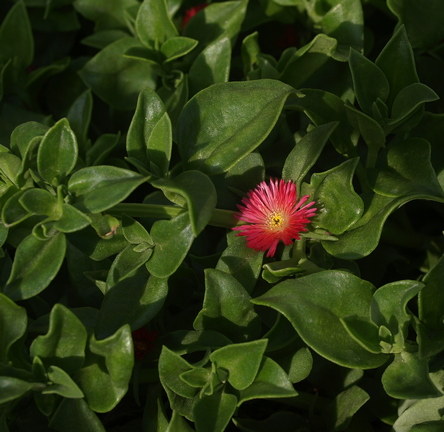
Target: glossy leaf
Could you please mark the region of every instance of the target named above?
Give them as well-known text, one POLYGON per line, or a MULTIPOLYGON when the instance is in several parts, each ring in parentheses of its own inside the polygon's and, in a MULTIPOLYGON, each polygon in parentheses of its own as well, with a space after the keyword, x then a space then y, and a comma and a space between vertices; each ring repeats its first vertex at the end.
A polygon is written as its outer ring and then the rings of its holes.
POLYGON ((136 104, 138 95, 145 87, 155 88, 156 73, 150 64, 136 60, 124 57, 123 54, 129 49, 135 46, 138 46, 139 42, 133 38, 125 37, 118 40, 108 45, 89 61, 85 65, 79 72, 80 76, 91 89, 103 100, 115 108, 123 110, 129 110, 134 108, 136 104))
POLYGON ((196 428, 196 432, 203 432, 207 431, 220 432, 224 431, 236 409, 237 399, 233 394, 226 393, 221 389, 208 396, 208 394, 201 398, 195 403, 193 411, 196 428))
POLYGON ((287 97, 294 92, 292 88, 278 81, 264 80, 246 82, 216 84, 202 91, 191 99, 184 108, 179 118, 177 137, 179 150, 183 159, 188 162, 188 167, 202 170, 214 174, 225 172, 258 146, 268 135, 278 119, 287 97), (201 116, 204 111, 206 116, 201 116))
POLYGON ((82 368, 73 375, 73 378, 85 395, 85 399, 91 409, 97 412, 107 412, 111 410, 116 406, 127 391, 130 378, 134 362, 133 346, 130 328, 126 325, 120 329, 111 336, 105 339, 99 340, 92 336, 89 342, 89 351, 85 359, 85 363, 82 368))
POLYGON ((264 398, 280 398, 293 397, 297 396, 297 392, 294 389, 292 384, 282 368, 273 360, 264 356, 262 360, 257 374, 253 382, 246 388, 240 391, 238 405, 239 405, 249 400, 264 398))
POLYGON ((30 382, 26 381, 14 377, 4 376, 0 376, 0 403, 3 404, 12 401, 21 397, 31 390, 32 390, 34 384, 30 382))
POLYGON ((75 383, 65 371, 57 366, 51 365, 47 371, 47 375, 49 380, 52 384, 42 390, 42 394, 57 394, 66 398, 72 398, 77 399, 85 397, 82 392, 75 383))
POLYGON ((165 0, 144 0, 138 11, 135 26, 139 39, 145 46, 154 48, 156 44, 162 44, 169 39, 178 36, 177 30, 169 16, 165 0))
POLYGON ((52 194, 46 190, 42 189, 28 189, 21 195, 18 201, 27 212, 39 215, 45 215, 50 216, 54 214, 58 209, 58 205, 57 198, 52 194))
POLYGON ((91 224, 91 219, 84 213, 78 210, 74 207, 69 204, 62 204, 62 214, 54 223, 54 228, 61 232, 68 233, 79 231, 91 224))
POLYGON ((161 175, 165 175, 168 169, 171 154, 172 144, 172 131, 171 122, 162 101, 156 93, 149 88, 145 88, 139 95, 137 106, 128 132, 126 148, 130 157, 136 158, 143 163, 149 168, 151 163, 158 167, 161 175))
POLYGON ((168 287, 167 280, 148 275, 146 271, 143 267, 132 275, 120 281, 116 284, 106 291, 99 313, 96 329, 96 333, 100 338, 107 337, 113 333, 123 325, 127 323, 130 325, 132 330, 137 330, 153 319, 162 308, 164 304, 168 291, 168 287), (131 290, 127 291, 129 286, 131 286, 131 290))
POLYGON ((173 37, 169 39, 163 43, 160 50, 166 58, 165 63, 173 61, 187 54, 195 48, 198 43, 196 40, 181 36, 173 37))
POLYGON ((316 201, 318 207, 317 216, 318 223, 334 235, 341 234, 358 221, 362 215, 364 210, 364 204, 359 196, 353 189, 353 176, 359 159, 351 159, 337 166, 326 172, 312 175, 309 189, 311 197, 316 201))
POLYGON ((11 300, 3 294, 0 293, 0 361, 7 363, 9 355, 9 352, 13 344, 19 340, 25 333, 27 325, 27 315, 25 309, 17 305, 11 300))
POLYGON ((387 101, 389 108, 400 91, 411 84, 419 82, 418 78, 412 49, 404 26, 400 26, 376 59, 375 63, 385 75, 388 80, 390 91, 387 101))
POLYGON ((180 205, 185 206, 188 211, 194 236, 197 237, 201 231, 205 228, 211 217, 216 206, 217 197, 215 188, 210 178, 200 171, 194 170, 186 171, 180 174, 172 180, 167 179, 163 179, 152 182, 152 185, 163 190, 167 197, 172 201, 180 205))
POLYGON ((288 155, 282 170, 282 178, 286 180, 291 180, 296 183, 299 192, 302 181, 316 161, 323 149, 333 131, 335 130, 338 124, 337 122, 331 122, 316 127, 310 131, 299 140, 289 155, 288 155))
POLYGON ((229 77, 229 73, 231 64, 231 44, 227 36, 223 38, 220 38, 209 44, 196 58, 190 68, 189 75, 189 79, 190 95, 192 96, 213 84, 227 82, 229 77))
POLYGON ((42 140, 39 147, 37 157, 37 165, 39 173, 49 184, 56 186, 72 171, 76 163, 78 155, 78 147, 76 138, 66 118, 59 121, 51 128, 47 131, 42 140))
POLYGON ((258 372, 267 344, 266 338, 241 344, 235 344, 220 348, 210 355, 210 359, 217 368, 222 368, 228 372, 228 381, 232 386, 238 390, 244 390, 252 384, 258 372))
POLYGON ((278 284, 260 297, 253 299, 253 303, 274 308, 284 315, 292 324, 306 344, 323 356, 334 362, 347 367, 364 369, 378 367, 386 361, 386 356, 369 353, 350 337, 340 322, 340 318, 353 314, 366 315, 370 306, 373 288, 371 284, 348 273, 337 271, 331 271, 312 274, 299 279, 287 280, 278 284))
POLYGON ((20 244, 17 249, 10 276, 4 289, 5 294, 14 300, 23 300, 35 296, 45 289, 57 274, 64 259, 66 247, 66 240, 64 234, 60 233, 50 238, 46 241, 39 240, 31 234, 24 239, 20 244))
POLYGON ((79 369, 84 362, 85 350, 87 339, 87 333, 83 325, 75 315, 67 308, 60 304, 56 304, 50 313, 49 329, 46 335, 41 335, 36 338, 31 345, 30 350, 31 357, 39 357, 46 367, 53 366, 57 366, 70 373, 79 369))
POLYGON ((442 393, 438 390, 429 377, 429 372, 428 361, 425 359, 421 359, 415 354, 406 352, 396 353, 394 361, 386 368, 382 377, 382 383, 387 394, 398 399, 414 399, 435 398, 441 396, 442 393))
POLYGON ((193 325, 196 330, 215 330, 220 332, 235 342, 242 342, 253 339, 258 336, 261 327, 259 317, 255 312, 249 295, 246 291, 233 276, 221 271, 213 269, 207 269, 205 272, 205 285, 206 287, 203 307, 196 317, 193 325))
POLYGON ((108 209, 122 201, 135 189, 145 181, 145 177, 132 171, 121 168, 110 166, 98 166, 84 168, 74 173, 70 178, 68 184, 69 191, 76 197, 74 206, 85 212, 98 213, 108 209))
POLYGON ((149 272, 156 277, 161 278, 166 278, 173 274, 179 267, 186 255, 193 241, 194 237, 188 214, 185 212, 170 220, 163 220, 155 222, 151 231, 151 236, 155 245, 153 254, 146 266, 149 272))

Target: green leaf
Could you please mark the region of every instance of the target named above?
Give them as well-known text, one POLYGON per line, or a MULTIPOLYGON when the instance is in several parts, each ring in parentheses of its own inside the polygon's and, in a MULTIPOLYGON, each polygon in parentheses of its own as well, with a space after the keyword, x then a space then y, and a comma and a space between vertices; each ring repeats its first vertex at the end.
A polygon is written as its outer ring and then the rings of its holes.
POLYGON ((377 65, 356 51, 352 49, 350 50, 349 63, 350 69, 352 76, 354 89, 360 108, 366 113, 370 115, 372 112, 372 104, 379 98, 382 102, 386 102, 390 90, 388 81, 385 75, 377 65), (371 79, 372 85, 368 84, 371 79))
POLYGON ((68 189, 76 198, 74 206, 85 212, 98 213, 110 208, 122 201, 141 184, 146 181, 146 178, 139 174, 129 170, 112 166, 96 166, 84 168, 74 173, 70 178, 68 184, 68 189))
POLYGON ((34 384, 14 377, 4 376, 0 376, 0 403, 3 404, 12 401, 21 397, 34 388, 34 384))
POLYGON ((27 212, 39 215, 45 215, 50 216, 57 212, 58 206, 57 198, 52 194, 46 190, 42 189, 28 189, 21 195, 18 201, 27 212))
POLYGON ((133 275, 119 282, 106 291, 100 310, 96 327, 96 335, 101 338, 107 337, 117 331, 120 327, 126 323, 130 325, 132 330, 138 329, 149 322, 159 313, 163 306, 168 292, 168 288, 167 279, 163 279, 148 275, 147 271, 142 267, 133 275), (131 291, 128 290, 128 286, 131 286, 131 291))
POLYGON ((167 348, 168 347, 163 346, 159 359, 159 377, 163 386, 170 389, 175 393, 185 398, 193 398, 196 394, 198 390, 196 388, 192 387, 179 377, 187 371, 193 370, 193 366, 177 354, 167 348))
POLYGON ((56 304, 51 311, 49 323, 49 329, 46 335, 42 335, 35 338, 30 348, 30 353, 32 357, 39 357, 47 369, 51 365, 59 367, 65 371, 71 373, 79 369, 83 364, 85 356, 85 348, 87 340, 87 333, 85 328, 78 318, 66 307, 60 304, 56 304))
POLYGON ((211 43, 199 54, 191 66, 189 72, 189 80, 190 94, 191 96, 208 87, 213 84, 219 83, 228 82, 231 62, 231 44, 227 36, 223 38, 220 38, 211 43))
POLYGON ((210 395, 206 395, 196 401, 193 409, 194 419, 196 427, 196 432, 203 432, 207 431, 218 432, 223 432, 227 426, 236 409, 237 399, 233 394, 225 393, 221 387, 219 390, 214 392, 210 395))
POLYGON ((399 399, 413 399, 436 398, 442 395, 433 383, 429 376, 428 359, 421 359, 414 353, 403 352, 396 353, 393 361, 385 370, 382 376, 381 380, 385 390, 389 396, 399 399))
POLYGON ((196 168, 212 174, 217 174, 225 172, 256 148, 269 134, 277 121, 287 97, 295 92, 292 88, 278 81, 268 80, 258 80, 246 82, 233 82, 216 84, 198 93, 187 103, 180 114, 177 133, 178 146, 182 157, 187 163, 189 169, 196 168))
POLYGON ((149 88, 145 88, 139 95, 137 106, 130 126, 128 131, 126 148, 129 156, 137 159, 148 167, 153 163, 160 169, 160 175, 164 176, 167 172, 171 155, 172 143, 172 131, 171 122, 161 98, 154 91, 149 88))
POLYGON ((283 369, 273 360, 264 356, 262 360, 257 374, 253 382, 246 388, 241 390, 239 394, 239 399, 238 406, 246 401, 255 399, 268 398, 295 397, 298 393, 294 389, 292 384, 283 369))
POLYGON ((156 83, 157 73, 149 63, 136 60, 124 57, 124 53, 132 47, 139 46, 139 42, 135 38, 126 37, 117 40, 106 47, 84 65, 79 74, 84 81, 100 98, 113 107, 122 110, 133 110, 136 105, 138 94, 146 87, 155 89, 156 83))
POLYGON ((62 215, 54 223, 54 228, 61 232, 68 233, 79 231, 91 224, 91 219, 85 214, 69 204, 64 203, 62 206, 62 215))
POLYGON ((388 107, 391 107, 393 102, 400 91, 411 84, 419 82, 416 69, 413 52, 404 26, 400 26, 376 59, 375 63, 385 75, 388 80, 390 91, 387 100, 388 107))
POLYGON ((45 241, 39 240, 31 234, 24 239, 17 248, 15 258, 12 267, 11 274, 4 289, 4 294, 15 300, 23 300, 37 295, 47 287, 57 274, 61 266, 64 259, 66 247, 66 240, 64 234, 59 233, 45 241))
POLYGON ((18 178, 21 173, 22 160, 18 157, 11 153, 7 152, 0 152, 0 171, 4 180, 4 181, 8 181, 15 185, 16 187, 20 187, 18 178))
POLYGON ((34 121, 30 121, 21 124, 15 128, 11 134, 10 141, 10 147, 12 152, 23 159, 24 159, 29 151, 31 146, 36 143, 35 142, 36 137, 40 140, 45 134, 49 128, 45 125, 34 121))
POLYGON ((91 119, 93 104, 92 94, 90 90, 86 90, 81 94, 79 95, 70 107, 66 117, 76 137, 82 155, 85 155, 86 151, 86 144, 88 131, 91 119))
POLYGON ((166 58, 165 63, 173 61, 187 54, 191 51, 197 46, 198 43, 199 42, 193 39, 181 36, 176 36, 178 37, 173 37, 165 41, 161 46, 160 50, 166 58))
POLYGON ((16 342, 25 334, 27 326, 27 315, 25 309, 17 305, 11 300, 3 294, 0 293, 0 361, 4 363, 8 363, 9 352, 13 344, 16 342))
POLYGON ((61 402, 53 416, 52 416, 48 425, 52 429, 62 432, 77 432, 81 430, 85 432, 106 432, 106 430, 98 417, 83 399, 70 399, 64 398, 61 402), (75 419, 75 421, 67 421, 67 419, 75 419))
POLYGON ((419 353, 424 358, 430 357, 438 353, 444 349, 444 323, 442 319, 442 313, 444 305, 444 294, 441 283, 444 276, 444 254, 424 277, 422 281, 425 285, 418 295, 418 315, 421 325, 418 330, 419 353))
POLYGON ((355 385, 345 390, 336 396, 329 407, 323 412, 323 416, 330 430, 340 431, 346 429, 355 414, 370 398, 369 394, 368 394, 358 386, 355 385))
POLYGON ((292 324, 303 340, 308 345, 320 354, 331 361, 346 367, 367 369, 378 367, 386 361, 386 356, 369 353, 350 337, 342 325, 340 319, 351 314, 356 314, 364 316, 368 313, 374 288, 370 283, 358 278, 352 274, 340 271, 325 271, 296 279, 283 281, 261 296, 252 300, 253 303, 274 308, 284 315, 292 324))
POLYGON ((32 215, 28 211, 24 209, 20 202, 20 198, 27 192, 27 189, 24 190, 20 190, 15 193, 8 198, 8 195, 6 195, 7 200, 3 205, 1 218, 6 227, 10 227, 18 224, 26 219, 32 215))
POLYGON ((10 58, 12 61, 9 69, 15 73, 22 71, 32 63, 34 55, 34 42, 30 23, 24 2, 19 1, 15 3, 4 18, 0 28, 0 63, 5 64, 10 58))
POLYGON ((211 4, 192 17, 186 26, 183 31, 183 36, 189 37, 199 41, 198 47, 192 51, 191 56, 196 56, 205 48, 212 43, 225 37, 229 38, 233 46, 239 32, 246 13, 247 5, 247 1, 225 1, 211 4))
POLYGON ((286 180, 291 180, 296 183, 298 192, 300 192, 300 187, 303 180, 317 160, 329 138, 338 125, 338 122, 331 122, 316 127, 311 130, 298 141, 295 146, 286 159, 282 171, 282 178, 286 180))
POLYGON ((162 44, 171 38, 178 36, 178 32, 168 13, 167 6, 165 0, 144 0, 139 9, 136 20, 135 27, 137 32, 137 36, 144 45, 149 48, 155 48, 157 44, 162 44))
POLYGON ((122 216, 122 226, 123 234, 125 238, 129 243, 134 244, 139 244, 144 243, 149 244, 153 244, 151 237, 142 224, 134 219, 124 214, 122 216))
POLYGON ((153 275, 159 278, 166 278, 173 274, 178 268, 184 259, 194 239, 194 235, 192 230, 189 214, 185 212, 170 220, 161 220, 155 222, 151 231, 151 236, 155 245, 154 251, 152 256, 146 265, 149 272, 153 275))
POLYGON ((196 330, 215 330, 223 334, 235 342, 244 342, 258 337, 261 327, 260 320, 253 307, 250 296, 234 277, 224 272, 213 269, 205 269, 205 295, 202 309, 195 318, 193 325, 196 330))
POLYGON ((316 73, 329 61, 336 51, 338 43, 336 39, 321 33, 315 36, 313 40, 306 45, 298 49, 287 63, 279 78, 279 80, 292 86, 299 89, 316 73))
POLYGON ((196 170, 186 171, 180 174, 172 180, 166 179, 162 179, 152 182, 152 185, 163 190, 167 198, 179 205, 186 204, 194 236, 197 237, 210 220, 216 205, 217 199, 216 190, 212 182, 208 176, 201 172, 196 170))
POLYGON ((129 325, 125 325, 111 336, 102 340, 98 340, 92 335, 89 344, 89 351, 87 354, 83 368, 76 372, 73 376, 73 378, 85 395, 85 399, 91 409, 97 412, 107 412, 113 409, 119 402, 127 391, 132 372, 134 361, 133 344, 129 325))
POLYGON ((245 289, 250 295, 253 290, 257 280, 261 271, 264 254, 248 247, 244 239, 236 235, 234 231, 233 231, 228 234, 228 246, 224 251, 217 262, 216 269, 217 270, 227 273, 234 277, 245 289))
POLYGON ((56 366, 51 365, 47 370, 48 379, 52 383, 42 390, 42 394, 57 394, 65 398, 72 398, 76 399, 85 397, 84 395, 77 385, 64 370, 56 366))
POLYGON ((37 167, 40 175, 51 185, 56 186, 72 171, 76 163, 78 155, 78 150, 77 141, 74 133, 70 127, 67 119, 63 118, 47 131, 40 144, 37 155, 37 167))
POLYGON ((369 181, 377 193, 391 197, 407 197, 418 194, 440 197, 444 197, 443 191, 438 181, 433 167, 431 163, 431 153, 430 144, 425 140, 421 138, 409 138, 392 144, 387 149, 379 158, 377 167, 380 171, 374 171, 370 177, 369 181))
POLYGON ((165 431, 166 432, 194 432, 194 431, 189 425, 183 417, 179 415, 176 411, 173 411, 172 417, 165 431))
POLYGON ((258 372, 267 344, 267 339, 254 340, 255 341, 238 344, 234 344, 223 347, 211 353, 210 358, 211 362, 218 368, 222 368, 228 372, 228 381, 236 390, 244 390, 252 384, 258 372))
POLYGON ((362 200, 353 188, 353 176, 359 160, 356 158, 347 161, 323 173, 312 175, 309 189, 311 197, 315 200, 319 209, 316 218, 317 223, 322 227, 335 235, 343 233, 360 219, 364 210, 364 204, 362 200))
POLYGON ((99 165, 102 164, 115 147, 118 145, 120 138, 120 134, 104 134, 99 136, 92 146, 87 150, 86 155, 86 160, 87 166, 99 165))

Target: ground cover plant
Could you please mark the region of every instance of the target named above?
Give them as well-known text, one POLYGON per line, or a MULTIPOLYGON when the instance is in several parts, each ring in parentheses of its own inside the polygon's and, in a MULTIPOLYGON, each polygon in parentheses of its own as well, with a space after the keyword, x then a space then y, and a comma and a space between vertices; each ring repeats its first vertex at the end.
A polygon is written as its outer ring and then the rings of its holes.
POLYGON ((444 262, 443 256, 444 114, 444 3, 440 0, 242 0, 201 3, 190 0, 5 0, 0 3, 0 431, 187 432, 352 431, 437 432, 444 430, 444 262))

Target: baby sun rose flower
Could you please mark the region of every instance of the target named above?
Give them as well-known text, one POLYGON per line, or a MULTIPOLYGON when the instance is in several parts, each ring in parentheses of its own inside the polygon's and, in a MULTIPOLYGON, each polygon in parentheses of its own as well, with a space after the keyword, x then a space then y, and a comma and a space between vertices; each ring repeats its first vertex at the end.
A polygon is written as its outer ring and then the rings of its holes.
POLYGON ((297 201, 296 185, 292 181, 278 180, 271 179, 268 185, 264 180, 254 190, 250 190, 242 201, 243 205, 238 205, 239 213, 234 216, 247 224, 232 228, 240 232, 236 236, 245 236, 248 247, 265 252, 268 248, 267 257, 273 257, 280 239, 287 246, 291 244, 294 239, 299 240, 301 231, 308 231, 305 227, 316 212, 316 208, 312 208, 314 201, 305 204, 309 197, 308 194, 297 201))

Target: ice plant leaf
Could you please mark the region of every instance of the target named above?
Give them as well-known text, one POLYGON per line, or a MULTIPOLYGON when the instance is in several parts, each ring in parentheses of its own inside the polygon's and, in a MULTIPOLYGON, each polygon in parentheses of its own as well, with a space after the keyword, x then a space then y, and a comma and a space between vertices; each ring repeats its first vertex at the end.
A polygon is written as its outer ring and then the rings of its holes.
POLYGON ((305 204, 309 197, 308 194, 297 201, 296 183, 281 180, 272 180, 268 183, 262 181, 256 189, 249 191, 242 201, 243 205, 238 206, 240 213, 236 216, 239 220, 249 223, 232 229, 239 231, 239 236, 246 236, 247 246, 256 250, 264 252, 268 250, 267 257, 273 257, 280 240, 287 246, 295 240, 301 239, 299 233, 308 230, 304 227, 310 222, 310 218, 314 216, 316 209, 312 207, 315 201, 305 204))

